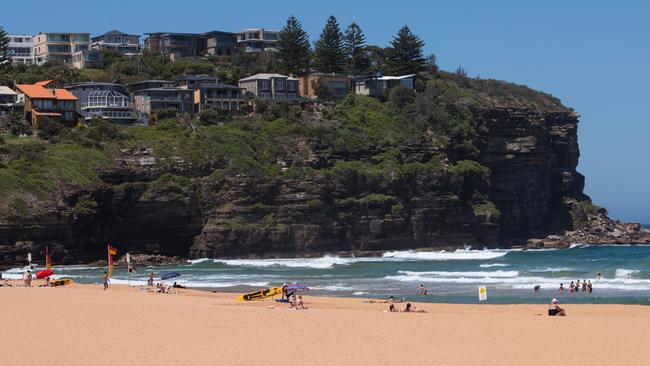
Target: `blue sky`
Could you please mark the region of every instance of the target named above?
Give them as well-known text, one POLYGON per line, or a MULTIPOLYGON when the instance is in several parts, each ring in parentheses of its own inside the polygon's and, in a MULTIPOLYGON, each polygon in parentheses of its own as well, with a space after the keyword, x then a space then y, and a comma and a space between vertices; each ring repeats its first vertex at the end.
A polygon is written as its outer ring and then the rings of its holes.
POLYGON ((640 1, 477 1, 348 1, 330 0, 326 2, 296 1, 234 1, 222 2, 202 0, 182 1, 132 1, 113 0, 95 8, 92 1, 67 1, 31 0, 27 2, 10 1, 2 5, 0 23, 8 32, 30 34, 49 31, 89 32, 99 34, 114 28, 127 32, 139 34, 156 31, 200 32, 211 30, 237 30, 248 27, 281 28, 289 14, 297 15, 313 39, 317 37, 327 17, 333 13, 344 27, 354 20, 363 28, 369 43, 384 46, 404 23, 426 41, 426 53, 435 53, 442 69, 454 70, 461 64, 471 76, 501 79, 527 85, 554 95, 581 114, 579 137, 581 152, 579 169, 586 177, 586 191, 597 204, 607 207, 614 218, 650 223, 650 168, 649 155, 650 123, 650 5, 640 1))

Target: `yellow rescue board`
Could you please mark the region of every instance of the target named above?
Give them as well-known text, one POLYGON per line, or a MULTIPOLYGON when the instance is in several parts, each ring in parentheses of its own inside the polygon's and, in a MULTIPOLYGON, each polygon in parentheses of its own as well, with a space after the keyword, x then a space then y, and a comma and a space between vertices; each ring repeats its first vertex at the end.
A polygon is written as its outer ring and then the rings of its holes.
POLYGON ((247 301, 256 300, 271 296, 277 295, 282 293, 282 288, 278 287, 274 287, 276 288, 270 288, 238 296, 236 300, 243 301, 247 301))
POLYGON ((50 286, 54 286, 54 287, 58 286, 62 286, 67 285, 73 282, 71 279, 58 279, 60 280, 56 280, 50 281, 50 286))

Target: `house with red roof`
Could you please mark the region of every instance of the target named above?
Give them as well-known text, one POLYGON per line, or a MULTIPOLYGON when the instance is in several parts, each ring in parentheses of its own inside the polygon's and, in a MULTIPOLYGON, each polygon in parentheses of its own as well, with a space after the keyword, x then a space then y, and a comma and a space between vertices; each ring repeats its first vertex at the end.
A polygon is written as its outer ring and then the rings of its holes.
POLYGON ((56 88, 54 83, 50 80, 29 84, 15 84, 16 91, 25 95, 25 104, 24 109, 26 117, 35 126, 39 118, 46 118, 58 120, 68 126, 75 126, 79 118, 76 109, 77 98, 67 90, 56 88))

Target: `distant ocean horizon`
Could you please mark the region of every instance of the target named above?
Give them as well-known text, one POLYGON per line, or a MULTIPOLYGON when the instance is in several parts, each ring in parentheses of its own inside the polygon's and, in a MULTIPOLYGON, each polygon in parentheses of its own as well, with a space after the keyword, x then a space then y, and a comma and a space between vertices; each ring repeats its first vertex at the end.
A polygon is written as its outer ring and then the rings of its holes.
MULTIPOLYGON (((488 303, 507 304, 532 303, 547 303, 554 297, 565 303, 613 303, 650 305, 650 245, 585 245, 577 244, 567 249, 520 250, 516 249, 466 250, 425 252, 417 251, 388 251, 381 257, 348 257, 326 256, 315 258, 256 259, 217 259, 207 258, 192 260, 180 265, 137 267, 137 272, 131 275, 130 285, 145 285, 149 272, 153 271, 157 282, 165 272, 177 272, 181 275, 165 283, 177 282, 190 288, 243 293, 294 282, 304 284, 310 288, 305 295, 358 297, 363 298, 387 298, 393 296, 411 301, 457 303, 479 303, 477 294, 478 286, 487 286, 488 303), (571 281, 592 281, 593 292, 581 292, 572 294, 568 291, 571 281), (417 296, 417 288, 422 284, 429 289, 429 296, 417 296), (558 292, 561 282, 567 291, 558 292), (540 292, 533 292, 535 286, 540 286, 540 292)), ((55 278, 70 278, 79 283, 98 284, 105 267, 83 265, 59 266, 55 265, 55 278)), ((116 267, 112 284, 129 284, 129 278, 125 267, 116 267)), ((16 268, 3 272, 3 277, 20 279, 25 268, 16 268)))

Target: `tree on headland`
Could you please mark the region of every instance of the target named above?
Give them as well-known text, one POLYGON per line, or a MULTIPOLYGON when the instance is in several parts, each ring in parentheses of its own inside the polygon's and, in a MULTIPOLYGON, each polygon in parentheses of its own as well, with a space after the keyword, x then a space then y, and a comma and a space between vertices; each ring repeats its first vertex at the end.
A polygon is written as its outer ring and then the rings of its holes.
POLYGON ((280 63, 284 72, 295 74, 302 74, 308 71, 311 57, 310 52, 310 45, 308 35, 303 29, 300 23, 296 17, 292 15, 287 20, 286 24, 279 33, 277 45, 280 57, 280 63))
POLYGON ((341 73, 345 71, 346 65, 346 55, 342 32, 336 19, 334 16, 330 16, 327 21, 318 41, 315 43, 314 62, 314 68, 320 72, 327 73, 341 73))
POLYGON ((369 60, 365 51, 366 38, 358 24, 352 22, 347 28, 344 35, 344 43, 346 52, 348 59, 348 73, 356 76, 364 74, 367 72, 369 65, 369 60))
POLYGON ((388 56, 386 65, 389 72, 396 75, 414 74, 421 70, 425 63, 425 59, 423 53, 424 42, 416 35, 412 33, 408 26, 404 25, 391 42, 391 47, 388 51, 388 56))
POLYGON ((6 32, 2 26, 0 26, 0 66, 11 63, 10 62, 10 58, 8 53, 9 39, 7 32, 6 32))

